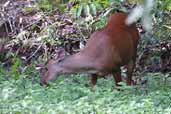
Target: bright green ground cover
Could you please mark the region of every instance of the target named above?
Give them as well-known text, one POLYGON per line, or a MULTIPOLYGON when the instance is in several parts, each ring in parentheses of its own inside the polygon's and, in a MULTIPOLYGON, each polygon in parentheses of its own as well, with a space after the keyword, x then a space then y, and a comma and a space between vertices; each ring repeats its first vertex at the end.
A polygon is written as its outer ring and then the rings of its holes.
POLYGON ((0 80, 0 114, 171 114, 171 88, 167 84, 165 85, 161 82, 161 78, 157 78, 161 75, 159 74, 156 75, 152 74, 148 74, 147 76, 149 80, 147 89, 148 93, 146 96, 143 89, 139 87, 137 91, 134 86, 134 88, 128 87, 123 87, 124 91, 115 91, 117 90, 112 91, 113 81, 112 76, 107 79, 99 79, 97 85, 92 93, 87 85, 88 83, 88 79, 85 75, 69 76, 71 77, 63 76, 59 77, 55 82, 50 83, 50 86, 46 87, 41 87, 38 83, 39 78, 37 77, 28 79, 23 77, 17 80, 11 79, 4 81, 3 75, 0 74, 1 79, 0 80))

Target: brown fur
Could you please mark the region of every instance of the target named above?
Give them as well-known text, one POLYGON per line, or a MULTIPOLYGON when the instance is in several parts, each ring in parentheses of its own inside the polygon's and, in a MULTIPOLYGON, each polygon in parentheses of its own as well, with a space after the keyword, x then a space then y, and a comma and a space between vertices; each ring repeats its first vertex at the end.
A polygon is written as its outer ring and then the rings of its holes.
POLYGON ((123 13, 114 13, 114 14, 110 16, 107 23, 105 27, 101 29, 94 32, 90 37, 84 49, 83 49, 78 53, 68 57, 63 60, 64 61, 58 62, 49 62, 46 67, 47 67, 47 71, 41 78, 41 85, 45 85, 47 81, 52 79, 57 75, 55 74, 68 73, 90 73, 92 76, 90 80, 90 85, 92 89, 95 84, 96 84, 98 75, 99 76, 103 76, 107 74, 113 74, 116 84, 121 81, 121 71, 120 67, 122 66, 126 66, 127 68, 127 84, 130 85, 131 83, 132 77, 132 73, 135 65, 137 46, 139 38, 139 34, 135 24, 129 25, 129 26, 125 24, 125 21, 127 17, 127 14, 123 13))

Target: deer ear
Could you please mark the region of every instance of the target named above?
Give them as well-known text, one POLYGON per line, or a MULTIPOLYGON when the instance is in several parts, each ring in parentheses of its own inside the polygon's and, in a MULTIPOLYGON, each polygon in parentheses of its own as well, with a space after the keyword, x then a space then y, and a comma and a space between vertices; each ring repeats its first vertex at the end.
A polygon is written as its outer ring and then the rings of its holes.
POLYGON ((65 50, 63 48, 59 48, 57 51, 57 58, 56 58, 58 61, 59 62, 65 58, 65 50))

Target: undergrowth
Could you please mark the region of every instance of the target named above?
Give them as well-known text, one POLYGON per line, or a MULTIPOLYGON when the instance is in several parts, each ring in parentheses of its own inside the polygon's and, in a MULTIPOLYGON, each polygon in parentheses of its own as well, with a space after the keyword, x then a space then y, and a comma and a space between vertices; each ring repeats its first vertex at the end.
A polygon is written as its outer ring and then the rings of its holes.
POLYGON ((168 79, 166 84, 162 79, 163 74, 157 73, 150 73, 144 74, 148 80, 147 86, 143 90, 142 86, 131 86, 133 87, 123 86, 121 91, 116 91, 112 77, 108 77, 107 79, 99 78, 98 82, 93 91, 90 91, 88 84, 88 76, 84 74, 75 75, 67 76, 60 76, 54 81, 49 83, 49 86, 43 87, 39 86, 39 74, 31 67, 19 74, 20 79, 10 78, 11 73, 1 69, 0 76, 0 113, 3 114, 171 114, 171 92, 170 83, 168 79))

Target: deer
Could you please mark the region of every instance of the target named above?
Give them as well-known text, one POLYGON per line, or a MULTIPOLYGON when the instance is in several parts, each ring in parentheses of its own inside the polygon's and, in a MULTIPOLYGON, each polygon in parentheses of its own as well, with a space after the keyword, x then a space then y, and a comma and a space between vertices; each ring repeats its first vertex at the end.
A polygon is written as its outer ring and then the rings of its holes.
POLYGON ((49 60, 46 65, 46 71, 41 77, 40 81, 40 85, 46 85, 48 81, 52 80, 56 77, 62 74, 63 74, 86 73, 90 75, 90 80, 89 84, 91 88, 92 90, 93 88, 97 82, 98 77, 104 77, 105 75, 112 74, 115 81, 115 85, 116 83, 117 87, 122 80, 121 73, 121 67, 124 66, 127 70, 126 84, 128 85, 132 85, 133 83, 132 76, 135 66, 137 50, 137 47, 139 39, 139 33, 136 27, 136 23, 132 23, 126 24, 126 20, 129 14, 125 13, 121 13, 117 12, 119 13, 114 13, 108 18, 107 23, 104 27, 98 30, 97 30, 91 34, 84 48, 79 51, 78 53, 68 56, 62 56, 63 54, 59 54, 59 58, 49 60))

